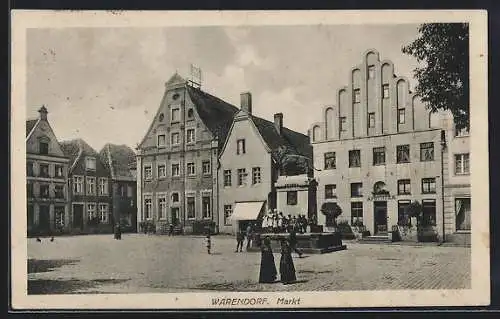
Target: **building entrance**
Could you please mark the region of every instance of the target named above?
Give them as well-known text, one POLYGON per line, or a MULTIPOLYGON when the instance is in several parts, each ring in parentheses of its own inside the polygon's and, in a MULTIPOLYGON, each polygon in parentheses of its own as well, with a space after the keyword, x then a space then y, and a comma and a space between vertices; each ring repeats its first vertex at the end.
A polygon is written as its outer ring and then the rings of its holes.
POLYGON ((387 202, 385 201, 375 201, 374 204, 374 219, 375 225, 374 229, 375 235, 387 235, 388 230, 387 227, 387 222, 388 218, 387 211, 387 202))

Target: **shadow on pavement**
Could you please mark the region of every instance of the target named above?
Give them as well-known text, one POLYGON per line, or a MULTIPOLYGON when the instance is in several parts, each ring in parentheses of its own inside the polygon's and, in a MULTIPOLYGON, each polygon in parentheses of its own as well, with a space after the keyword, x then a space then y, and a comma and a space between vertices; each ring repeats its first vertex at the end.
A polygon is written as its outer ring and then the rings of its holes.
POLYGON ((32 259, 28 259, 27 268, 28 274, 33 273, 37 273, 48 272, 52 271, 57 268, 59 268, 65 265, 75 264, 80 261, 76 259, 64 259, 44 260, 32 259))
MULTIPOLYGON (((116 284, 128 281, 128 279, 102 279, 86 281, 84 280, 49 280, 41 279, 39 280, 28 280, 28 295, 33 294, 33 295, 42 294, 65 294, 78 293, 75 291, 84 289, 95 288, 103 284, 116 284)), ((93 295, 96 292, 92 292, 93 295)))

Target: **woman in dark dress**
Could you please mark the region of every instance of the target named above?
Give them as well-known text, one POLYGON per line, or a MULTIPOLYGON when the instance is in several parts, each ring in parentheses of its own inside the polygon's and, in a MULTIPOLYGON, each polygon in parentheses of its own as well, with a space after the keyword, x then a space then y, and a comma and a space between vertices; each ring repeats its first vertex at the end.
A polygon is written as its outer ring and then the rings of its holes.
POLYGON ((280 268, 281 282, 285 284, 291 283, 296 281, 296 276, 295 269, 291 254, 291 248, 287 241, 284 238, 281 242, 281 251, 280 268))
POLYGON ((271 283, 275 281, 277 276, 277 272, 274 260, 274 258, 269 237, 267 237, 263 240, 263 244, 261 246, 261 262, 259 278, 259 283, 271 283))

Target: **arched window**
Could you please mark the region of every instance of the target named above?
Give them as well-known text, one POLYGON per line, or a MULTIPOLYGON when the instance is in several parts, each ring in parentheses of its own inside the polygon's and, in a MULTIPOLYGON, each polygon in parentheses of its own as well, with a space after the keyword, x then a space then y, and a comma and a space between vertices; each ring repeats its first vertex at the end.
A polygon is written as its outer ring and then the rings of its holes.
POLYGON ((320 127, 317 125, 313 127, 313 141, 317 141, 321 139, 321 136, 320 127))

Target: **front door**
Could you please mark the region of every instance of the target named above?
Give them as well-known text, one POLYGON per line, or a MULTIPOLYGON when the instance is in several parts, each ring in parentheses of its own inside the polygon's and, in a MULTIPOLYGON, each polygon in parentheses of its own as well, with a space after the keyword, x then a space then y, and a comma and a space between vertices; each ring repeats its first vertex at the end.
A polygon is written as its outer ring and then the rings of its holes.
POLYGON ((174 225, 178 225, 179 221, 179 208, 177 207, 172 207, 171 210, 171 223, 174 225))
POLYGON ((74 204, 73 207, 73 228, 83 230, 83 204, 74 204))
POLYGON ((387 211, 387 202, 385 201, 378 201, 374 202, 374 215, 375 227, 374 231, 376 235, 386 235, 388 230, 387 229, 387 218, 388 220, 387 211))
POLYGON ((44 233, 48 233, 50 230, 50 207, 45 205, 40 205, 39 210, 39 230, 44 233))

